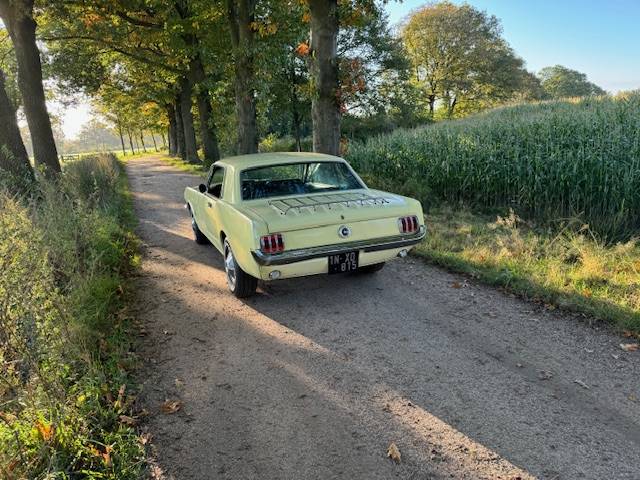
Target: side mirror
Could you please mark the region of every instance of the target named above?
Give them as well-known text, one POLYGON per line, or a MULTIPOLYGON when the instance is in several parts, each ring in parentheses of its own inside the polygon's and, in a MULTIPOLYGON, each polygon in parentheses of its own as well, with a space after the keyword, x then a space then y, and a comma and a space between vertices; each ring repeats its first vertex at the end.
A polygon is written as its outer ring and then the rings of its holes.
POLYGON ((199 184, 199 190, 201 193, 205 193, 207 192, 207 188, 205 184, 199 184))

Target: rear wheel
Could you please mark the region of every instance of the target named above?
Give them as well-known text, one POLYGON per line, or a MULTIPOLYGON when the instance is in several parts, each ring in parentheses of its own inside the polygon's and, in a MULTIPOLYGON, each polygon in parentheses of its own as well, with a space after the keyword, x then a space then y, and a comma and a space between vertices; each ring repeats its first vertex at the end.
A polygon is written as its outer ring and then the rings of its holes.
POLYGON ((224 256, 225 270, 228 286, 230 290, 236 297, 241 298, 247 297, 252 295, 255 293, 257 286, 257 279, 243 271, 237 263, 229 243, 225 238, 224 245, 224 256))
POLYGON ((192 211, 189 209, 191 217, 191 224, 194 235, 194 239, 196 243, 201 244, 206 244, 210 243, 208 239, 200 230, 198 226, 192 211))
POLYGON ((384 262, 365 266, 359 267, 358 271, 362 273, 369 274, 375 273, 379 271, 384 267, 385 263, 384 262))

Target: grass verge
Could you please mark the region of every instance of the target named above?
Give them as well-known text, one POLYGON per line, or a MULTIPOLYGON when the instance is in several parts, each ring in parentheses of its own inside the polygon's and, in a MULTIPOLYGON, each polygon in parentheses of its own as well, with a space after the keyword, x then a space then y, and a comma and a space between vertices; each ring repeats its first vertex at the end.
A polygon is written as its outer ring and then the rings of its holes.
POLYGON ((12 197, 0 187, 0 438, 0 477, 8 479, 72 479, 138 479, 144 466, 144 446, 134 428, 135 421, 130 411, 133 399, 129 373, 137 360, 131 352, 131 325, 127 310, 128 280, 138 261, 136 239, 132 232, 135 221, 126 177, 123 168, 113 155, 101 155, 67 163, 59 181, 36 184, 30 196, 12 197))
POLYGON ((163 154, 160 158, 161 160, 170 165, 177 168, 182 171, 203 177, 207 174, 208 168, 203 164, 193 164, 187 163, 178 157, 172 157, 167 154, 163 154))
POLYGON ((590 317, 611 322, 619 328, 640 334, 640 242, 636 239, 613 245, 601 244, 591 233, 586 225, 573 225, 570 221, 560 230, 544 230, 522 220, 512 212, 492 217, 444 207, 432 208, 427 218, 428 235, 426 240, 414 250, 417 255, 452 270, 470 275, 490 285, 500 286, 529 299, 542 302, 549 308, 559 307, 584 314, 590 317))

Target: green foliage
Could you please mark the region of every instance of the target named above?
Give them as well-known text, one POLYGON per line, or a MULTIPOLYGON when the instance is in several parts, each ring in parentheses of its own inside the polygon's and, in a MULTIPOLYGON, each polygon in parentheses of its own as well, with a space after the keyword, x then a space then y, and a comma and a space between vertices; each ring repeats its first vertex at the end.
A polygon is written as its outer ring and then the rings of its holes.
POLYGON ((467 4, 457 5, 448 1, 428 4, 413 13, 402 30, 402 38, 413 67, 415 85, 423 92, 422 101, 427 103, 422 106, 433 114, 438 105, 447 118, 469 114, 510 100, 524 90, 530 95, 536 92, 531 83, 537 81, 524 68, 523 62, 501 36, 502 30, 498 19, 467 4))
POLYGON ((513 207, 521 216, 556 226, 568 218, 577 218, 602 238, 613 240, 636 235, 640 225, 640 93, 617 98, 602 97, 570 102, 550 102, 501 108, 462 120, 444 122, 412 130, 402 130, 350 145, 347 158, 359 172, 380 184, 395 188, 401 187, 408 178, 415 179, 431 192, 433 200, 445 200, 454 204, 463 202, 474 207, 513 207))
POLYGON ((69 163, 58 181, 40 184, 37 196, 30 198, 16 198, 0 192, 0 353, 0 477, 5 478, 83 478, 134 479, 139 477, 143 449, 134 430, 118 419, 131 407, 131 398, 127 389, 127 369, 131 368, 133 359, 129 353, 130 339, 123 295, 126 278, 136 261, 136 241, 130 232, 133 217, 123 172, 113 156, 100 156, 69 163))
POLYGON ((575 97, 581 97, 593 95, 603 95, 606 93, 603 89, 587 80, 587 75, 560 65, 543 68, 538 75, 541 81, 541 85, 546 95, 551 98, 555 99, 575 97))
MULTIPOLYGON (((291 152, 296 151, 296 140, 289 136, 279 137, 274 134, 269 134, 263 138, 259 144, 259 153, 274 152, 291 152)), ((312 139, 307 137, 308 138, 301 139, 301 151, 312 151, 312 139)))
POLYGON ((414 251, 419 255, 448 268, 469 274, 488 283, 505 287, 511 291, 546 304, 549 309, 558 306, 614 323, 619 327, 640 333, 640 244, 637 239, 613 245, 605 245, 595 240, 587 227, 576 232, 568 228, 556 233, 535 228, 515 215, 513 211, 497 217, 475 215, 466 210, 452 210, 448 208, 435 208, 427 217, 428 234, 426 240, 414 251))

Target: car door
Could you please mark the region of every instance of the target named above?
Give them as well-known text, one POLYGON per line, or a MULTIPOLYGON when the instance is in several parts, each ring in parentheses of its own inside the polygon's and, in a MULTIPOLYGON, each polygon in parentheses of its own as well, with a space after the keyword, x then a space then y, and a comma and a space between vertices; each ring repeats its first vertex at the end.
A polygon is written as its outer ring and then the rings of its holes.
POLYGON ((204 223, 203 227, 206 231, 207 236, 215 246, 221 249, 220 237, 219 232, 221 231, 220 218, 220 201, 223 197, 223 188, 225 171, 223 167, 214 165, 207 180, 207 190, 204 195, 205 199, 204 204, 204 223))

